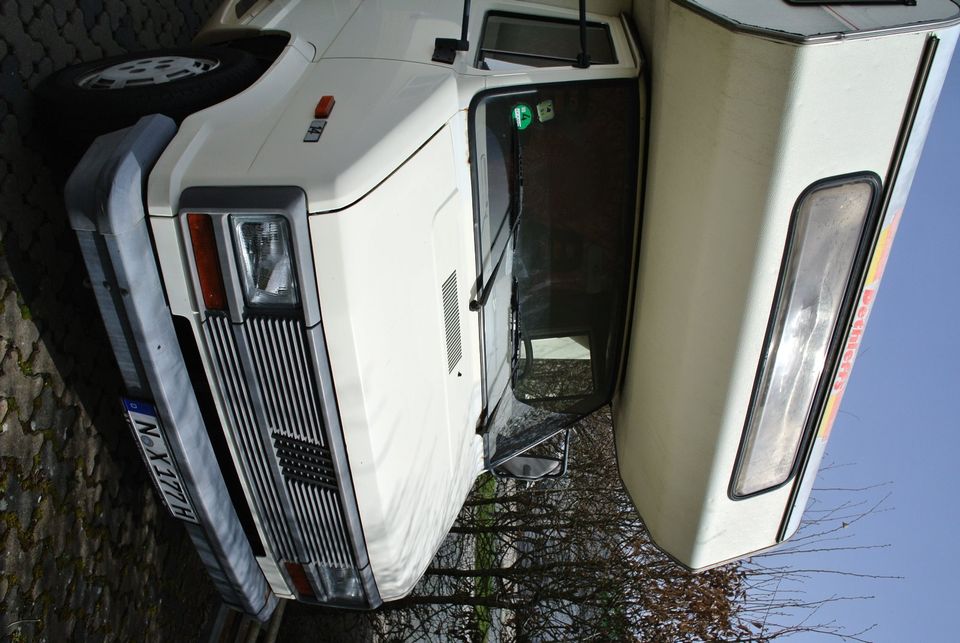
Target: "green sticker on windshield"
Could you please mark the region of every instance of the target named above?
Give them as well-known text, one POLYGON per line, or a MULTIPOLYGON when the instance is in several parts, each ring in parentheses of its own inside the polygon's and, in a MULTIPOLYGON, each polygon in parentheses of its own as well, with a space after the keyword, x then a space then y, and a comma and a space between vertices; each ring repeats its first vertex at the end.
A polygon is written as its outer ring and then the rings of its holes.
POLYGON ((533 119, 533 113, 531 107, 523 102, 515 106, 512 111, 512 118, 516 127, 520 130, 524 130, 529 126, 533 119))

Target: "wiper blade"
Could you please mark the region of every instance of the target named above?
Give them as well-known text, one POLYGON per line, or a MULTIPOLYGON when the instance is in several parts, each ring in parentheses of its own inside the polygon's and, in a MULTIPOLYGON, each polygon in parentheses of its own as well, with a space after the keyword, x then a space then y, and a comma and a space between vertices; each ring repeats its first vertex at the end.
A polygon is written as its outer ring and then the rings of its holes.
POLYGON ((510 309, 511 320, 510 337, 512 348, 510 368, 512 385, 515 386, 518 378, 517 374, 519 367, 520 348, 522 339, 520 306, 519 289, 518 281, 515 277, 512 282, 510 309))

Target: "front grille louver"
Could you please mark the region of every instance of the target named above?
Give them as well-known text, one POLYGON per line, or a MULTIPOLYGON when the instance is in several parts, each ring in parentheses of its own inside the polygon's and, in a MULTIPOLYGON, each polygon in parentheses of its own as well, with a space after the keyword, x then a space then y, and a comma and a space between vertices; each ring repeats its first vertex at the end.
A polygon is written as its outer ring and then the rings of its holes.
POLYGON ((322 420, 317 384, 302 321, 271 317, 249 318, 242 324, 234 325, 226 317, 210 315, 203 326, 216 369, 235 444, 266 536, 276 554, 285 560, 320 563, 340 567, 355 566, 338 487, 336 472, 322 420))

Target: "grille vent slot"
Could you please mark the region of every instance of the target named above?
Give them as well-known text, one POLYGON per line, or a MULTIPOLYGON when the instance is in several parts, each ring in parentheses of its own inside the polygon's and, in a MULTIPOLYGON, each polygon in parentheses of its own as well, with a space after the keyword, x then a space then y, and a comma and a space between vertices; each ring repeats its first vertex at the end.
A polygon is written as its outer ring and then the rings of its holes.
POLYGON ((448 373, 452 373, 462 356, 461 331, 457 297, 457 277, 455 269, 441 286, 446 334, 446 340, 448 363, 448 373))
POLYGON ((328 450, 324 447, 274 433, 273 438, 278 460, 284 477, 288 480, 297 480, 304 483, 317 485, 329 489, 336 490, 337 486, 333 463, 328 450))

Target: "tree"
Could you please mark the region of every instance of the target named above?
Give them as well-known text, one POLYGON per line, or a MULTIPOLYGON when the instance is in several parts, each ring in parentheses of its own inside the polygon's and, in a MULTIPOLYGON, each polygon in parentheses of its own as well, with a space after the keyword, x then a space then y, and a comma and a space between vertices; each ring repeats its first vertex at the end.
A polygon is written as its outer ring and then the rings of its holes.
POLYGON ((380 632, 390 640, 448 637, 483 641, 493 631, 500 640, 533 641, 631 640, 654 641, 748 640, 765 641, 810 631, 855 640, 867 630, 850 633, 839 623, 816 623, 817 612, 824 604, 863 597, 830 597, 808 601, 794 585, 811 573, 841 573, 828 570, 794 570, 782 561, 792 552, 846 547, 838 530, 873 512, 880 506, 848 502, 829 510, 814 509, 801 532, 786 548, 694 575, 672 561, 653 544, 618 478, 608 411, 600 411, 579 424, 568 478, 529 486, 509 481, 481 480, 466 503, 451 533, 415 591, 407 598, 384 606, 379 623, 380 632))

